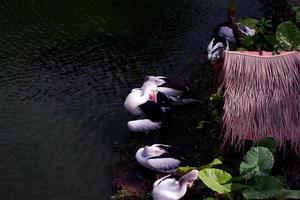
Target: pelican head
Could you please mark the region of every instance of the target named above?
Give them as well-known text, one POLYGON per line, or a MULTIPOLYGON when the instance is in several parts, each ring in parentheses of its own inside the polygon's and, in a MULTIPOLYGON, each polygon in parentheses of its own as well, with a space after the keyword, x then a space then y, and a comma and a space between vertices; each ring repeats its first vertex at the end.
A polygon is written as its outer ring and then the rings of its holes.
POLYGON ((198 170, 193 170, 183 176, 178 180, 176 180, 173 176, 169 175, 157 180, 153 185, 153 189, 152 193, 153 197, 154 200, 177 200, 181 198, 186 194, 187 188, 192 186, 194 181, 197 180, 198 176, 198 170))
POLYGON ((198 176, 198 172, 200 171, 197 170, 193 170, 183 176, 179 179, 179 184, 187 184, 185 185, 189 188, 192 187, 195 180, 197 180, 198 176))
POLYGON ((143 149, 143 156, 147 157, 158 156, 166 152, 166 151, 156 146, 152 145, 153 146, 145 146, 143 149))
POLYGON ((146 83, 145 81, 142 87, 143 93, 144 95, 148 95, 149 93, 149 99, 154 102, 157 103, 157 95, 158 91, 157 86, 154 82, 150 81, 146 81, 146 83))
POLYGON ((162 85, 163 84, 167 82, 163 79, 165 79, 168 77, 160 76, 151 76, 147 75, 145 78, 144 82, 148 81, 152 81, 153 82, 158 86, 162 85))

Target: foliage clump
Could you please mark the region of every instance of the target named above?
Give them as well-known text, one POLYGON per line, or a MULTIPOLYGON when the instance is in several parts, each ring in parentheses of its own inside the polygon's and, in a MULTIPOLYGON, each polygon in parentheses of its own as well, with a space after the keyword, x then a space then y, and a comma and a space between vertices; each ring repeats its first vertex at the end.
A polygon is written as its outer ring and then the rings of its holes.
MULTIPOLYGON (((279 199, 300 199, 300 190, 289 190, 285 189, 281 180, 271 175, 271 171, 274 164, 274 156, 272 152, 274 148, 275 142, 271 138, 267 138, 257 144, 261 146, 252 147, 245 155, 242 162, 240 164, 239 171, 239 175, 234 176, 224 170, 215 168, 215 166, 223 164, 220 160, 216 159, 211 163, 207 165, 199 167, 182 167, 178 169, 178 173, 186 173, 193 169, 199 169, 199 178, 205 186, 216 192, 217 199, 268 199, 272 198, 279 199)), ((205 199, 215 199, 212 196, 205 199)))

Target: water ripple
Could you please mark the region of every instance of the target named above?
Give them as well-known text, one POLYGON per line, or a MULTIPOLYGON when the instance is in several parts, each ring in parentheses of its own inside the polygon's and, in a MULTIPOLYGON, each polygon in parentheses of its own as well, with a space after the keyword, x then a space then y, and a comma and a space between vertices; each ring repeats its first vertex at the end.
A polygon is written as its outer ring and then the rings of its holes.
MULTIPOLYGON (((0 47, 0 161, 0 199, 10 200, 27 199, 65 199, 108 199, 110 192, 110 183, 114 142, 125 140, 127 135, 126 122, 130 115, 124 112, 122 99, 134 87, 138 87, 146 74, 159 74, 170 75, 179 71, 204 50, 210 38, 209 34, 215 25, 223 20, 226 13, 222 12, 229 2, 188 0, 184 1, 174 0, 171 5, 168 1, 155 0, 139 1, 125 0, 77 1, 71 3, 67 0, 41 1, 16 1, 18 2, 3 1, 0 5, 0 47)), ((258 10, 258 4, 250 0, 238 1, 243 15, 250 15, 258 10), (248 9, 250 4, 254 10, 248 9)))

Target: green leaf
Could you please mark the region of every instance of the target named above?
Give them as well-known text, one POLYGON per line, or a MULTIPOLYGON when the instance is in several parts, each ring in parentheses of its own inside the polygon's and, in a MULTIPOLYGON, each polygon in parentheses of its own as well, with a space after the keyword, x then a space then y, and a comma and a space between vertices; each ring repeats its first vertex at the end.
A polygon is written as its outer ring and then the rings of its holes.
POLYGON ((227 183, 232 177, 230 174, 222 170, 218 169, 208 168, 209 169, 204 169, 199 171, 199 175, 198 175, 205 185, 214 191, 215 191, 221 194, 228 193, 231 191, 231 183, 227 183))
POLYGON ((242 193, 245 199, 266 199, 272 197, 274 197, 279 194, 283 188, 282 182, 279 180, 271 176, 260 176, 253 178, 253 180, 248 184, 250 184, 242 193))
POLYGON ((199 170, 207 168, 210 168, 214 166, 222 164, 222 161, 219 159, 214 159, 212 162, 206 165, 201 166, 200 165, 199 170))
POLYGON ((293 22, 287 21, 278 25, 276 33, 276 37, 278 41, 281 45, 284 51, 285 50, 300 49, 300 33, 297 27, 293 22))
POLYGON ((252 18, 246 18, 241 20, 240 19, 240 23, 253 29, 256 29, 257 28, 257 24, 259 20, 252 18))
POLYGON ((274 47, 278 42, 276 36, 274 35, 263 35, 263 36, 270 46, 274 47))
POLYGON ((244 37, 241 37, 241 45, 244 47, 250 47, 254 44, 254 40, 253 37, 246 36, 242 36, 244 37))
POLYGON ((240 170, 240 174, 246 176, 254 176, 252 175, 264 176, 269 174, 273 166, 274 162, 274 158, 271 151, 267 148, 263 147, 252 147, 246 154, 244 157, 239 169, 240 170))
POLYGON ((269 149, 273 154, 274 155, 276 151, 276 144, 273 138, 271 137, 267 137, 256 143, 256 146, 261 147, 265 147, 269 149))

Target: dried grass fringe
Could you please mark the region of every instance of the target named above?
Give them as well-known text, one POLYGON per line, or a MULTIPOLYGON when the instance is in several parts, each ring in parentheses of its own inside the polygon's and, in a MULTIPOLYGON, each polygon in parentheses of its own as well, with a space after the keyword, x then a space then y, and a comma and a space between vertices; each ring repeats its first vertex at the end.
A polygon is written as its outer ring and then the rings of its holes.
POLYGON ((297 52, 290 52, 286 54, 275 56, 255 56, 239 52, 227 51, 225 54, 225 61, 220 73, 219 82, 224 88, 224 106, 222 120, 223 145, 226 146, 229 144, 233 146, 239 150, 247 139, 256 142, 268 136, 272 136, 277 143, 279 149, 284 148, 289 140, 293 151, 300 155, 300 75, 299 71, 300 63, 300 54, 297 52))

